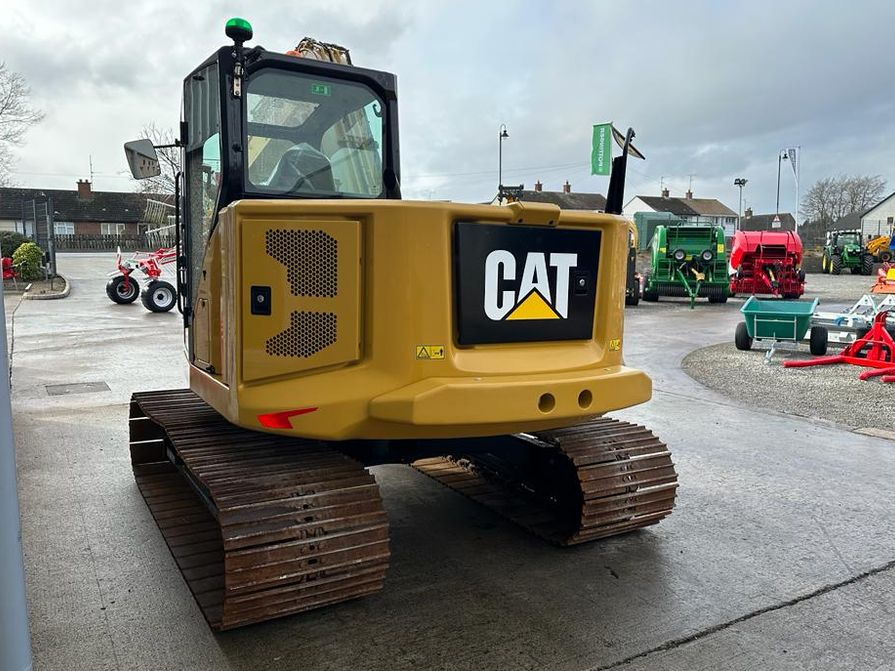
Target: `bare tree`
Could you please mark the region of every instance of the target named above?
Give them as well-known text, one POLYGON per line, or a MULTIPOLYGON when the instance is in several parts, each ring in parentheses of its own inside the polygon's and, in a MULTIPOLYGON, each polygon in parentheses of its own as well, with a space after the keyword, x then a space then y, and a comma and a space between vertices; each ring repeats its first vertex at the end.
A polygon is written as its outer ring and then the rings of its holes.
MULTIPOLYGON (((181 170, 180 151, 177 147, 157 149, 162 174, 158 176, 137 181, 139 191, 144 193, 171 194, 175 193, 175 182, 176 174, 181 170)), ((175 135, 172 129, 161 129, 153 121, 143 126, 139 137, 150 139, 154 145, 164 145, 175 144, 175 135)))
POLYGON ((21 143, 28 128, 41 121, 44 116, 43 112, 32 107, 30 103, 30 90, 23 75, 8 70, 4 62, 0 62, 0 186, 7 182, 12 163, 11 146, 21 143))
POLYGON ((818 180, 805 195, 802 202, 802 214, 812 221, 820 222, 826 230, 840 218, 854 212, 861 212, 880 200, 886 187, 886 180, 879 175, 869 176, 851 176, 841 175, 837 177, 829 177, 818 180))
POLYGON ((872 176, 861 176, 847 177, 843 185, 843 206, 844 214, 849 214, 853 212, 862 212, 878 202, 884 194, 886 180, 879 175, 872 176))

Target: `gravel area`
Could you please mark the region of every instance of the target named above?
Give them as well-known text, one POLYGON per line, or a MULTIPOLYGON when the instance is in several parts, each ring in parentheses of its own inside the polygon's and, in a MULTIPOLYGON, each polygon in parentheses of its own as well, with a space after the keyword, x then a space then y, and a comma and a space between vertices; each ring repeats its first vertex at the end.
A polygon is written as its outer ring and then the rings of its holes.
POLYGON ((830 421, 858 429, 878 428, 891 429, 891 420, 888 413, 895 402, 895 385, 885 385, 877 380, 861 381, 857 378, 863 368, 847 365, 822 366, 807 368, 784 368, 782 362, 787 359, 811 359, 806 345, 800 345, 797 351, 792 344, 778 347, 770 364, 765 362, 766 347, 759 345, 750 352, 738 351, 731 341, 695 350, 685 357, 682 363, 683 370, 697 381, 745 405, 753 405, 800 416, 830 421))
POLYGON ((833 306, 842 306, 849 307, 863 295, 870 293, 870 288, 876 283, 876 276, 852 275, 847 273, 837 276, 815 273, 809 273, 806 278, 805 292, 803 299, 820 298, 821 310, 830 311, 833 306))

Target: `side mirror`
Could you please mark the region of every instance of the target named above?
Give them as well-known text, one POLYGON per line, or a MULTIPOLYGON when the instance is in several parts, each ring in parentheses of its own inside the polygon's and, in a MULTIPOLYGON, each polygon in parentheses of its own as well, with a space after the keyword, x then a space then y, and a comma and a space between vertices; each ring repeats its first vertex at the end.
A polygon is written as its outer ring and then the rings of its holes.
POLYGON ((125 143, 124 148, 127 160, 132 174, 135 179, 143 179, 160 175, 161 171, 160 165, 156 151, 150 139, 142 139, 132 141, 125 143))

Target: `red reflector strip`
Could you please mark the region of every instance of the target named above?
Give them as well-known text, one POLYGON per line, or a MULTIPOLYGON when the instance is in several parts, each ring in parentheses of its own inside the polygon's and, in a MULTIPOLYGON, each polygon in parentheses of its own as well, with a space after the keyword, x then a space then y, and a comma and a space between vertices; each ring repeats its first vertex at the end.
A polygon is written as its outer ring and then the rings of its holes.
POLYGON ((259 415, 257 417, 261 425, 267 428, 291 429, 292 425, 290 419, 292 417, 307 414, 316 411, 318 407, 310 407, 293 410, 259 415))

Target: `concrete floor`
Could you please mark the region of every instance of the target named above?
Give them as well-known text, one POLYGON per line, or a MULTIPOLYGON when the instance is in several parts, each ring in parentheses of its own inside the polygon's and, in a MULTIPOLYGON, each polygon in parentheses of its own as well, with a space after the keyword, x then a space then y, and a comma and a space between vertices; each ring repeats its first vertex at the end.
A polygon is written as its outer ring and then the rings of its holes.
POLYGON ((139 305, 115 306, 105 297, 103 286, 112 255, 60 256, 59 269, 72 280, 72 295, 64 301, 7 301, 7 316, 14 319, 13 392, 24 544, 36 670, 97 670, 474 669, 895 669, 895 517, 890 513, 895 490, 895 444, 823 423, 747 408, 699 385, 680 369, 681 358, 695 348, 731 338, 739 302, 688 310, 683 304, 646 304, 627 312, 625 351, 628 362, 649 372, 656 382, 653 402, 617 415, 651 426, 672 448, 680 475, 679 504, 674 514, 655 528, 565 551, 548 546, 407 467, 375 468, 391 520, 393 560, 384 592, 369 598, 220 635, 209 631, 133 482, 128 461, 126 405, 131 390, 184 386, 186 382, 178 314, 152 315, 139 305), (103 381, 109 391, 50 397, 44 385, 103 381))

